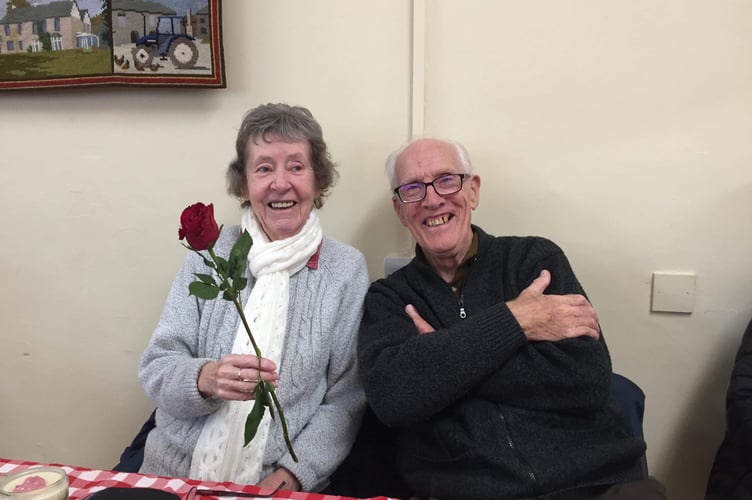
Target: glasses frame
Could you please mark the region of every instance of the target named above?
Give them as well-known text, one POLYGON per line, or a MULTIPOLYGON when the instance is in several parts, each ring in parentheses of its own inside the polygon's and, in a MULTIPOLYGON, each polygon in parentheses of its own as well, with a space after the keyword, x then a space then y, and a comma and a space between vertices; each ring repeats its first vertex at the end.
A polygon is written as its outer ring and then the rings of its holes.
POLYGON ((460 192, 464 185, 464 180, 472 176, 472 174, 466 173, 446 173, 436 177, 429 182, 416 181, 407 183, 396 187, 392 190, 399 200, 404 204, 415 203, 423 201, 427 195, 429 185, 433 188, 437 195, 442 196, 447 196, 460 192), (460 176, 460 183, 458 189, 451 192, 439 193, 434 183, 438 180, 448 176, 460 176), (416 184, 423 184, 424 186, 423 196, 419 199, 406 201, 401 197, 400 189, 406 186, 416 184))

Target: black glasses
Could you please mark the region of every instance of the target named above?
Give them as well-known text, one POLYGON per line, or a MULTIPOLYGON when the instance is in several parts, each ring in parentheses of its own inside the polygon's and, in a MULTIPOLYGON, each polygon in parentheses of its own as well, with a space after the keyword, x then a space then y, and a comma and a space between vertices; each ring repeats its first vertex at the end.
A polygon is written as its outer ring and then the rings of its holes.
POLYGON ((216 497, 226 497, 249 498, 272 498, 279 490, 285 486, 286 482, 283 481, 271 492, 267 494, 239 492, 235 491, 204 489, 199 489, 195 486, 190 489, 185 498, 185 500, 194 500, 198 497, 203 497, 207 496, 216 497))
POLYGON ((422 201, 426 196, 428 185, 432 186, 437 194, 443 196, 453 194, 461 190, 465 178, 470 177, 470 174, 462 173, 464 174, 444 174, 435 178, 429 182, 422 182, 418 181, 405 184, 399 186, 393 190, 402 203, 412 203, 422 201))

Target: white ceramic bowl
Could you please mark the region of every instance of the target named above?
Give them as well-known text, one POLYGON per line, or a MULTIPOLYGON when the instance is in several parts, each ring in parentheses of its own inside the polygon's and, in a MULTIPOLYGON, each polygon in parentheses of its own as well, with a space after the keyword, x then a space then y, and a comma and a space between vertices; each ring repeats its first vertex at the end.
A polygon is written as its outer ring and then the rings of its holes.
POLYGON ((0 477, 0 499, 27 500, 68 500, 68 478, 66 473, 62 468, 45 466, 36 466, 0 477))

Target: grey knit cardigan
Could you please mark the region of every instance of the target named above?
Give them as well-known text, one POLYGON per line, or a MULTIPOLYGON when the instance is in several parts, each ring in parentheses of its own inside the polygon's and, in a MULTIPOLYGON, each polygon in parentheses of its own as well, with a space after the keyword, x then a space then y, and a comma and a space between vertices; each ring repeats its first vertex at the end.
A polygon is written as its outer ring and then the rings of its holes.
MULTIPOLYGON (((264 455, 262 478, 281 465, 291 471, 300 482, 304 491, 316 491, 326 486, 329 477, 351 448, 365 407, 365 398, 358 380, 356 361, 356 338, 369 278, 364 258, 358 250, 325 236, 320 249, 317 268, 305 267, 290 278, 290 295, 287 330, 277 393, 283 408, 298 463, 293 461, 285 445, 278 419, 272 421, 264 455)), ((207 301, 188 295, 188 284, 195 280, 194 273, 208 273, 209 269, 195 253, 190 251, 172 286, 157 327, 141 359, 139 377, 146 393, 157 405, 156 428, 151 431, 146 442, 144 462, 139 472, 175 477, 188 477, 192 453, 206 418, 223 404, 221 399, 202 397, 197 388, 198 373, 203 365, 230 353, 238 326, 239 317, 232 304, 220 298, 207 301)), ((225 227, 214 249, 217 254, 226 257, 240 233, 239 226, 225 227)), ((248 273, 249 285, 243 292, 244 304, 256 280, 248 273)))

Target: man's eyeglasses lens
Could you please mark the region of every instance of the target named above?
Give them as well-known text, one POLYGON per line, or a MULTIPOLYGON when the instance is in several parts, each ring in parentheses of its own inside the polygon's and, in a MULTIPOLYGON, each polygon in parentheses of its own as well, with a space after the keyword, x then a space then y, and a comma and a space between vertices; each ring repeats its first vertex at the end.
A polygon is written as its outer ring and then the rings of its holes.
POLYGON ((463 181, 469 174, 447 174, 436 178, 429 182, 415 182, 402 185, 396 188, 394 191, 403 203, 409 203, 421 201, 425 198, 428 186, 433 186, 436 193, 443 196, 453 194, 459 191, 462 187, 463 181))

